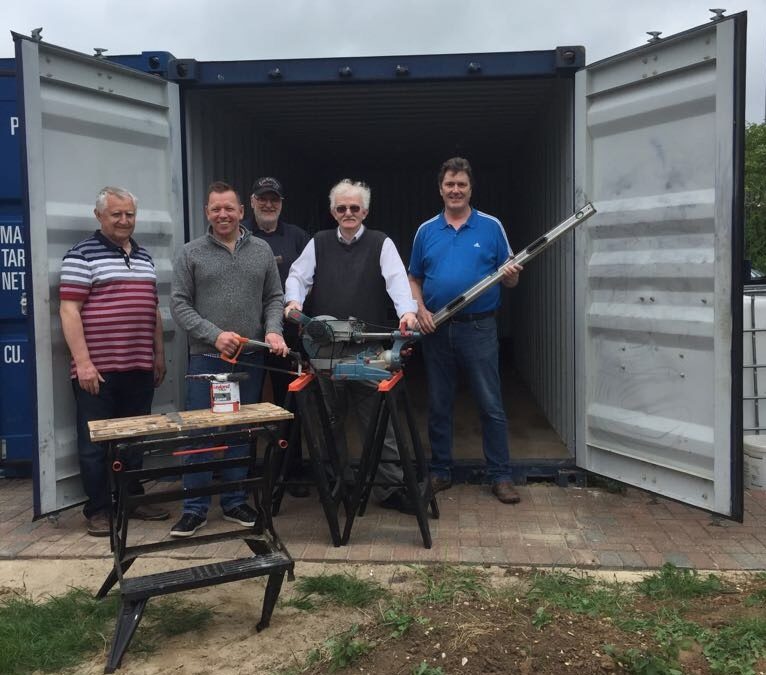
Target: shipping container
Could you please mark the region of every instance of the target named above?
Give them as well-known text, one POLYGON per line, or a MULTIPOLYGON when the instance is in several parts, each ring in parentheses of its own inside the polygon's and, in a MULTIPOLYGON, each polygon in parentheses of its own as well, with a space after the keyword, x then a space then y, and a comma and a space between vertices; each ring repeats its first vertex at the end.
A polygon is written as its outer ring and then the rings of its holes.
MULTIPOLYGON (((504 221, 513 247, 519 250, 590 200, 599 213, 530 264, 518 288, 506 294, 500 317, 503 377, 514 391, 509 407, 514 465, 532 470, 549 462, 578 467, 736 519, 742 519, 742 306, 744 65, 746 14, 723 18, 587 66, 582 46, 561 46, 547 51, 225 62, 201 62, 156 51, 108 59, 80 54, 15 33, 22 196, 21 227, 28 312, 14 317, 24 349, 23 364, 4 360, 3 403, 11 381, 25 381, 32 400, 21 416, 32 425, 36 516, 52 513, 81 501, 67 352, 58 318, 57 276, 64 251, 95 228, 92 199, 102 184, 126 185, 140 197, 136 236, 157 262, 170 372, 155 401, 157 410, 177 409, 182 402, 186 342, 167 311, 172 256, 183 241, 205 232, 203 209, 207 184, 216 178, 230 181, 247 197, 254 177, 275 174, 288 188, 284 215, 312 232, 332 225, 327 208, 328 189, 343 176, 366 181, 373 189, 369 225, 388 233, 407 262, 416 226, 441 209, 435 174, 442 161, 457 154, 470 158, 475 174, 474 205, 504 221), (536 427, 556 439, 542 451, 535 449, 536 427)), ((482 460, 479 440, 461 457, 474 465, 482 460)), ((424 384, 415 378, 416 400, 422 400, 424 384)), ((15 302, 14 289, 3 287, 3 297, 15 302)), ((465 424, 462 403, 455 424, 465 424)))

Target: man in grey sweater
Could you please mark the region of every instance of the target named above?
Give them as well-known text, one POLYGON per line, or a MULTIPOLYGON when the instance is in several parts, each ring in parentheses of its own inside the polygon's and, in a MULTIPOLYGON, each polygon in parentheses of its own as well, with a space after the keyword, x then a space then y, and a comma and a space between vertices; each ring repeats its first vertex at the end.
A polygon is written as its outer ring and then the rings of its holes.
MULTIPOLYGON (((209 188, 205 211, 209 226, 207 234, 186 244, 175 259, 171 295, 171 314, 178 325, 187 332, 189 344, 189 374, 232 372, 231 365, 215 357, 221 352, 231 357, 239 347, 239 336, 268 342, 272 353, 286 356, 289 350, 282 336, 282 288, 276 263, 269 245, 254 237, 240 225, 244 212, 240 197, 231 186, 222 182, 214 182, 209 188)), ((207 524, 207 513, 211 500, 210 495, 185 499, 181 518, 171 529, 171 536, 188 537, 207 524)), ((263 352, 242 356, 234 370, 246 371, 250 378, 240 383, 241 402, 245 404, 258 402, 264 371, 256 366, 263 363, 263 352)), ((221 505, 224 520, 252 527, 258 518, 257 512, 247 504, 244 490, 221 494, 221 505)), ((209 383, 203 380, 188 379, 187 383, 186 410, 200 409, 210 406, 209 383)), ((213 480, 210 472, 184 474, 184 488, 204 487, 213 480)), ((222 481, 242 480, 247 473, 244 467, 222 470, 222 481)), ((245 446, 228 450, 228 457, 241 456, 248 450, 245 446)), ((207 453, 187 456, 188 461, 204 461, 210 459, 207 453)))

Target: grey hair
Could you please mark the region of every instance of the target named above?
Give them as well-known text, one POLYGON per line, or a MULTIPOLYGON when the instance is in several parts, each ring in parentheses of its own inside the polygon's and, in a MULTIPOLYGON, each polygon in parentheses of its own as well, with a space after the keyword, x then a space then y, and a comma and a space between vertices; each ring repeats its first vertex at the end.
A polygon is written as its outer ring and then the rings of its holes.
POLYGON ((102 213, 106 207, 107 200, 110 195, 122 200, 130 199, 133 203, 133 208, 137 210, 138 204, 138 200, 131 192, 123 188, 110 186, 106 186, 100 190, 97 196, 95 206, 97 212, 102 213))
POLYGON ((336 184, 331 190, 329 194, 330 210, 334 209, 338 195, 343 194, 355 193, 360 195, 362 200, 363 206, 365 210, 369 210, 371 198, 371 190, 364 182, 358 181, 355 182, 350 179, 346 178, 336 184))

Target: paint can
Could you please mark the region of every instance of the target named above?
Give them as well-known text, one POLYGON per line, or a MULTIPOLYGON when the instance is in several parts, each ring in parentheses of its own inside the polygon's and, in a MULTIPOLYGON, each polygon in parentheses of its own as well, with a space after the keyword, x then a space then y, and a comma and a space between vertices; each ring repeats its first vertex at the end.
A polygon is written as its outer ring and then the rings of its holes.
POLYGON ((230 381, 222 382, 212 381, 210 387, 211 411, 214 413, 227 413, 238 412, 240 407, 240 396, 239 383, 230 381))

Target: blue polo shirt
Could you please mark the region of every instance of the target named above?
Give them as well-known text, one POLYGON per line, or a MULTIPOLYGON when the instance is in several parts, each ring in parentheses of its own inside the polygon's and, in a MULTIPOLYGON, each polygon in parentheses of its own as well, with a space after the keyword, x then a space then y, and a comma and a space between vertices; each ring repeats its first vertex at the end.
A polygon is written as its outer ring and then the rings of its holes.
MULTIPOLYGON (((495 271, 513 254, 501 222, 496 218, 472 208, 469 219, 457 231, 446 222, 443 212, 421 224, 416 233, 408 271, 414 277, 422 280, 424 302, 430 311, 436 312, 481 280, 495 271)), ((499 308, 501 296, 500 285, 495 285, 462 310, 461 314, 491 311, 499 308)))

